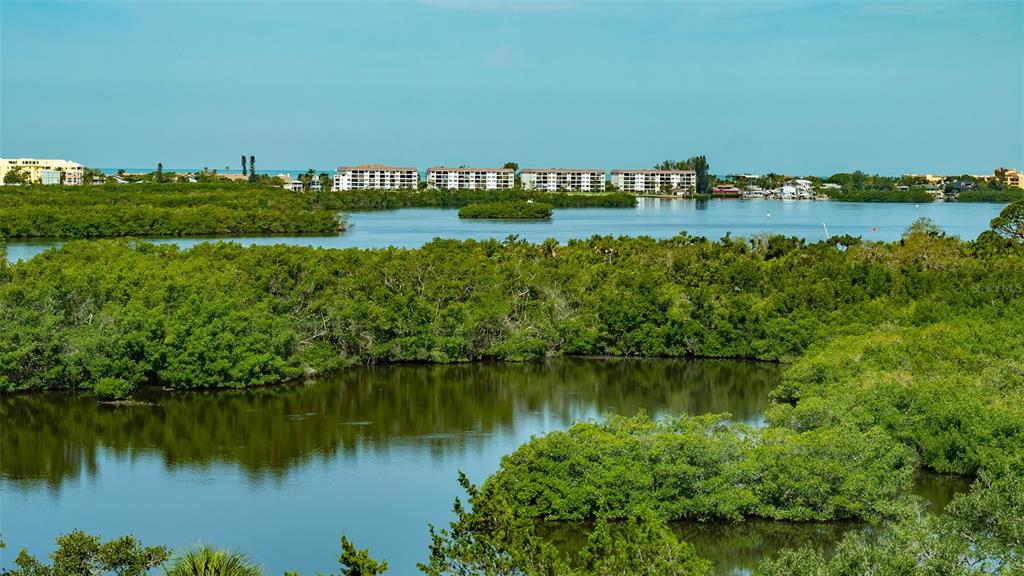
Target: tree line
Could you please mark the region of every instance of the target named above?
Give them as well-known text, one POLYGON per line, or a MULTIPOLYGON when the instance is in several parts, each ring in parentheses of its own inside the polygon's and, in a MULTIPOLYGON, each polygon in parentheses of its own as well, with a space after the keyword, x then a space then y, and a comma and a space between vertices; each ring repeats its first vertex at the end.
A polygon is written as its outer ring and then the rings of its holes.
POLYGON ((319 194, 319 205, 337 210, 352 211, 382 210, 417 207, 461 207, 473 204, 503 202, 532 202, 547 204, 555 208, 585 208, 589 207, 630 208, 637 206, 636 196, 622 192, 588 193, 553 192, 515 188, 496 190, 468 189, 433 189, 413 190, 409 189, 377 190, 326 191, 319 194))
POLYGON ((279 188, 256 186, 221 181, 209 183, 177 184, 140 183, 127 186, 58 187, 42 185, 0 189, 0 238, 51 237, 73 238, 160 235, 172 236, 209 234, 276 233, 335 233, 344 228, 345 220, 334 211, 317 207, 308 195, 293 193, 279 188))
POLYGON ((1022 286, 1024 271, 1020 249, 1021 205, 1011 205, 977 241, 964 242, 924 227, 897 243, 874 243, 844 236, 813 244, 794 238, 762 236, 714 242, 684 234, 669 239, 596 237, 560 244, 552 239, 535 245, 512 236, 504 241, 436 240, 418 249, 328 250, 288 246, 243 247, 228 243, 201 244, 189 250, 128 240, 79 242, 0 269, 0 389, 61 388, 92 389, 109 377, 135 385, 155 384, 172 387, 238 387, 280 382, 308 373, 321 373, 356 363, 407 361, 453 362, 486 358, 520 360, 560 355, 699 356, 794 360, 813 343, 883 322, 912 323, 919 318, 977 315, 1009 309, 1022 299, 1014 290, 979 290, 979 286, 1022 286))
POLYGON ((13 238, 43 237, 70 238, 162 235, 167 236, 215 234, 268 234, 301 233, 332 234, 344 229, 347 218, 338 216, 339 211, 379 210, 412 207, 459 207, 477 203, 510 202, 532 202, 561 208, 576 207, 634 207, 637 199, 629 194, 578 194, 515 190, 367 190, 332 192, 328 190, 293 192, 271 185, 253 185, 222 180, 188 183, 142 181, 126 186, 110 185, 83 187, 44 186, 40 185, 0 188, 0 237, 13 238))

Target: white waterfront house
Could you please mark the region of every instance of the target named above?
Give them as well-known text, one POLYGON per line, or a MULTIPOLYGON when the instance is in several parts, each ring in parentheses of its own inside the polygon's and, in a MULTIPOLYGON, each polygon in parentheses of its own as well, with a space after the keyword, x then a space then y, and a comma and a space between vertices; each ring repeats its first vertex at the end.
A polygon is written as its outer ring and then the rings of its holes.
POLYGON ((814 195, 813 184, 811 181, 804 179, 795 179, 787 182, 780 188, 780 196, 784 199, 813 199, 814 195))
POLYGON ((0 158, 0 185, 3 185, 4 178, 10 170, 18 170, 22 172, 29 183, 61 184, 61 173, 64 185, 82 185, 84 177, 84 169, 82 165, 72 161, 57 159, 44 159, 26 158, 4 159, 0 158))
POLYGON ((378 164, 366 164, 357 166, 342 166, 337 169, 333 182, 333 190, 382 189, 418 188, 419 174, 417 168, 403 167, 395 167, 378 164))
POLYGON ((695 171, 687 170, 663 170, 644 169, 640 170, 611 170, 611 181, 614 186, 622 191, 640 194, 693 194, 696 190, 697 177, 695 171))
POLYGON ((473 168, 461 167, 457 168, 443 167, 433 167, 427 169, 427 185, 431 188, 458 189, 510 189, 514 187, 515 173, 514 169, 500 168, 473 168))
POLYGON ((520 171, 521 186, 525 189, 551 191, 603 191, 605 187, 605 173, 603 169, 572 169, 550 168, 525 168, 520 171))
POLYGON ((288 174, 283 173, 276 176, 281 179, 283 183, 281 188, 294 192, 298 192, 302 191, 303 186, 301 181, 293 178, 288 174))

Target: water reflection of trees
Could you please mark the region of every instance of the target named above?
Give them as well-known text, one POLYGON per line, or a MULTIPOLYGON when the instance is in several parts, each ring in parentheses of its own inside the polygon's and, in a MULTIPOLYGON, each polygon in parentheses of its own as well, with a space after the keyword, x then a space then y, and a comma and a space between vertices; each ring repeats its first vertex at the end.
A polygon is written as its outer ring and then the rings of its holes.
MULTIPOLYGON (((748 520, 740 523, 718 522, 676 522, 671 525, 677 536, 694 546, 698 555, 711 561, 714 565, 716 575, 748 574, 766 558, 774 555, 783 549, 812 545, 831 555, 837 543, 850 531, 862 531, 871 538, 877 538, 885 530, 884 525, 873 525, 861 522, 787 522, 756 520, 748 520)), ((919 496, 929 511, 941 512, 957 494, 967 493, 970 483, 969 479, 920 470, 915 479, 914 493, 919 496)), ((590 529, 587 523, 540 523, 538 531, 566 553, 574 553, 582 549, 590 529)))
POLYGON ((548 420, 566 425, 578 417, 609 412, 631 414, 642 408, 654 414, 730 412, 740 419, 757 419, 767 405, 767 393, 778 381, 779 366, 736 361, 690 360, 565 359, 546 363, 512 364, 475 363, 456 365, 394 365, 352 369, 311 385, 231 391, 176 393, 146 391, 138 395, 145 405, 119 406, 99 404, 92 399, 65 394, 18 395, 0 398, 0 477, 15 484, 43 482, 56 489, 67 478, 98 473, 100 450, 108 450, 125 459, 157 453, 168 467, 235 463, 251 476, 281 476, 291 468, 311 458, 329 459, 359 450, 387 450, 399 442, 423 445, 438 455, 484 443, 488 434, 512 429, 532 413, 545 413, 548 420))
MULTIPOLYGON (((739 523, 717 522, 706 523, 692 522, 673 523, 671 527, 679 538, 693 545, 698 555, 711 561, 715 569, 715 574, 729 575, 736 574, 748 574, 765 558, 773 555, 785 548, 811 544, 830 551, 846 532, 853 530, 872 530, 868 524, 853 522, 795 523, 751 520, 739 523)), ((565 553, 572 555, 581 549, 586 542, 590 527, 579 523, 549 523, 540 525, 538 531, 565 553)))

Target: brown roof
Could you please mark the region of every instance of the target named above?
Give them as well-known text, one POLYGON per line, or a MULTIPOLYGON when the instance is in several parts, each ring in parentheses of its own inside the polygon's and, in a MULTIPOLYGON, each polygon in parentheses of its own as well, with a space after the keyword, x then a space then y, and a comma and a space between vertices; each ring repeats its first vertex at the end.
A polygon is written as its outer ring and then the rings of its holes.
POLYGON ((432 167, 427 169, 427 172, 439 171, 458 172, 498 172, 513 173, 515 170, 508 168, 484 168, 462 167, 455 168, 449 167, 432 167))
POLYGON ((668 170, 646 169, 628 170, 630 169, 615 169, 610 172, 613 174, 634 173, 653 174, 687 174, 696 175, 696 172, 692 170, 668 170))
POLYGON ((339 171, 360 170, 374 170, 378 171, 382 170, 391 171, 417 171, 417 168, 413 167, 397 167, 380 164, 361 164, 363 165, 351 166, 340 166, 336 169, 339 171))
POLYGON ((585 169, 563 168, 525 168, 520 170, 520 173, 536 173, 557 172, 580 173, 594 173, 592 172, 604 173, 604 169, 585 169))

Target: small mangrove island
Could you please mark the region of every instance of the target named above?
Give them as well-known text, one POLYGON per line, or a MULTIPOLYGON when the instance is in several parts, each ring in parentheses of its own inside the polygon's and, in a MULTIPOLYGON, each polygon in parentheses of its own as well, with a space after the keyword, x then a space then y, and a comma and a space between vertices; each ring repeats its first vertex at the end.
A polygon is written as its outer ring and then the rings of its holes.
POLYGON ((552 215, 552 205, 545 203, 526 201, 506 201, 500 202, 471 204, 460 208, 458 214, 461 219, 522 219, 543 220, 550 219, 552 215))

